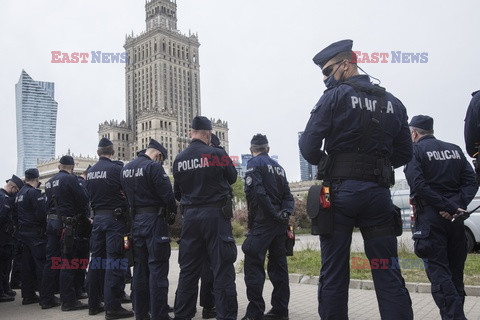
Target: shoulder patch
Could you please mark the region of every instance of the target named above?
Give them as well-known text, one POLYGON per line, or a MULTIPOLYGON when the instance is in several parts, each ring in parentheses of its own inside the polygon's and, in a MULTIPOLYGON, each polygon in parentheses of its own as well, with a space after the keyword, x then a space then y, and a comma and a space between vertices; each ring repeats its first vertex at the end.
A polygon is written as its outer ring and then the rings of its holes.
POLYGON ((249 186, 250 186, 252 182, 252 178, 249 176, 247 176, 245 180, 246 185, 249 186))

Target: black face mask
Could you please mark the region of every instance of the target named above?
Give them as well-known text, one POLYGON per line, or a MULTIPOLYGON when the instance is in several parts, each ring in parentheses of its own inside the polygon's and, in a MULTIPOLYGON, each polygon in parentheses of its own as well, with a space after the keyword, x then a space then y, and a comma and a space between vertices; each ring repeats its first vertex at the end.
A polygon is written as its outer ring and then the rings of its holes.
POLYGON ((334 75, 337 71, 340 68, 341 64, 335 69, 335 71, 330 74, 324 81, 325 85, 327 88, 328 89, 338 86, 341 82, 343 82, 342 80, 345 70, 342 74, 339 80, 334 79, 334 75))

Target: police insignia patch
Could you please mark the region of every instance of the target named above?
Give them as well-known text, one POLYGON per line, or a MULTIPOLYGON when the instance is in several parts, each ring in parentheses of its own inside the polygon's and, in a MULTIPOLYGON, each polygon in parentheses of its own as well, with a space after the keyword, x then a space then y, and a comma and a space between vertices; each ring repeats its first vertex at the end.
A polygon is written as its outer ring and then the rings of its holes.
POLYGON ((250 186, 252 182, 252 178, 249 176, 247 176, 245 181, 248 187, 249 186, 250 186))

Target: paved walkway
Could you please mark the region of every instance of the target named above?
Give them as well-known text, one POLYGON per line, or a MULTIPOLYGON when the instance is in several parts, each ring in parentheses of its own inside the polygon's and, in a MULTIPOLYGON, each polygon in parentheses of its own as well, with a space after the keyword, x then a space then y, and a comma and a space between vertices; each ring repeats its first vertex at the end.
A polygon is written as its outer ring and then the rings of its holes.
MULTIPOLYGON (((104 314, 89 316, 87 311, 63 312, 58 308, 43 310, 37 305, 21 306, 20 293, 17 289, 17 298, 14 302, 0 303, 0 319, 21 319, 30 320, 43 319, 65 320, 70 319, 75 320, 86 319, 91 320, 104 319, 104 314)), ((290 320, 308 320, 319 319, 317 312, 317 286, 310 284, 293 284, 289 284, 291 289, 290 310, 290 320)), ((374 290, 349 289, 349 319, 367 320, 380 319, 374 290)), ((440 319, 438 310, 430 294, 420 293, 411 293, 413 304, 415 319, 430 320, 440 319)), ((169 303, 173 306, 175 290, 178 282, 179 267, 177 263, 178 251, 173 249, 170 261, 170 282, 169 303)), ((468 320, 480 320, 480 297, 466 297, 465 309, 468 320)), ((243 278, 243 274, 237 274, 237 288, 239 308, 239 319, 244 316, 247 304, 245 284, 243 278)), ((265 286, 264 295, 268 311, 272 288, 271 283, 267 281, 265 286)), ((244 258, 239 247, 237 262, 244 258)), ((198 306, 198 313, 194 319, 201 319, 201 308, 198 306)), ((123 306, 131 309, 130 305, 123 306)))

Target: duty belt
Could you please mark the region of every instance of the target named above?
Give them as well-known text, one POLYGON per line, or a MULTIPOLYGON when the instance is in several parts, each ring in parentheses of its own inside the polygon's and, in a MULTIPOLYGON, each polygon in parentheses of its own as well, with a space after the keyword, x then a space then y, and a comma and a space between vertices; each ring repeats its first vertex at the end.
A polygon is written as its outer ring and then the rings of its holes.
POLYGON ((378 158, 369 155, 357 153, 341 153, 333 155, 333 164, 331 169, 327 174, 328 178, 333 179, 347 179, 376 182, 381 174, 381 168, 376 167, 378 158))
POLYGON ((148 207, 139 207, 135 209, 135 213, 138 214, 152 213, 158 214, 162 208, 163 209, 165 208, 163 207, 155 206, 152 206, 148 207))
POLYGON ((42 226, 36 226, 20 225, 19 227, 19 231, 22 232, 41 232, 42 226))
POLYGON ((426 201, 420 198, 415 197, 412 199, 412 203, 413 205, 423 207, 430 206, 426 201))
POLYGON ((203 208, 207 207, 214 208, 220 208, 224 206, 225 204, 225 199, 223 199, 218 201, 210 203, 195 204, 181 205, 185 208, 203 208))
POLYGON ((113 209, 109 209, 95 210, 95 209, 93 210, 95 215, 100 214, 114 214, 114 210, 113 209))

